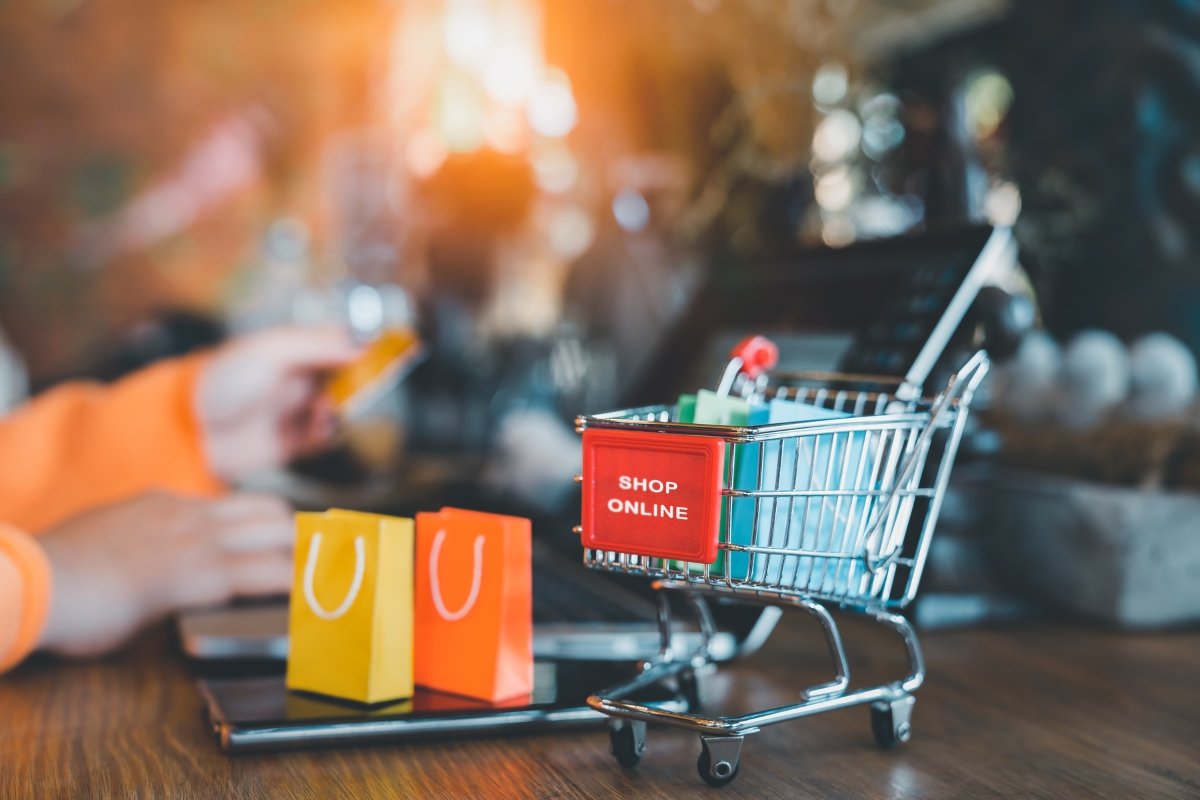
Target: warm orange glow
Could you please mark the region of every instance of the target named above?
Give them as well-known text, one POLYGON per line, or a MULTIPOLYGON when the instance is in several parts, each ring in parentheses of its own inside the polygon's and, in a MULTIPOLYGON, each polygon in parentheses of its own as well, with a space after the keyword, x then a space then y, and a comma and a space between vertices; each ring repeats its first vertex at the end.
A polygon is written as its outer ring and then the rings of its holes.
MULTIPOLYGON (((470 153, 486 147, 511 155, 527 151, 536 137, 562 138, 576 126, 577 110, 570 79, 561 71, 545 64, 541 4, 533 0, 443 0, 439 2, 409 3, 398 19, 390 73, 389 92, 393 120, 401 136, 407 138, 426 128, 434 132, 445 152, 470 153)), ((434 150, 425 142, 410 147, 410 165, 420 177, 435 159, 427 157, 434 150)))
POLYGON ((440 84, 436 102, 436 130, 447 149, 454 152, 468 153, 479 149, 484 143, 483 125, 484 111, 484 100, 478 86, 459 73, 450 73, 444 76, 440 84))
POLYGON ((563 137, 575 128, 577 120, 577 106, 573 95, 569 78, 561 70, 553 69, 548 71, 534 93, 527 108, 527 116, 531 125, 536 132, 548 137, 563 137))
POLYGON ((491 15, 486 0, 448 0, 445 5, 443 27, 443 42, 446 53, 455 64, 465 69, 479 72, 486 63, 487 54, 493 45, 493 31, 491 15))
POLYGON ((507 154, 519 154, 527 148, 529 141, 529 132, 521 113, 515 109, 502 107, 494 107, 488 113, 484 123, 484 131, 488 145, 499 152, 507 154))
POLYGON ((536 46, 534 42, 512 42, 501 45, 489 59, 484 74, 484 87, 490 97, 498 103, 507 106, 519 107, 526 102, 534 89, 541 66, 532 48, 536 46))
POLYGON ((429 128, 419 128, 409 136, 405 153, 408 168, 415 177, 422 179, 430 178, 442 165, 448 156, 448 152, 440 137, 429 128))

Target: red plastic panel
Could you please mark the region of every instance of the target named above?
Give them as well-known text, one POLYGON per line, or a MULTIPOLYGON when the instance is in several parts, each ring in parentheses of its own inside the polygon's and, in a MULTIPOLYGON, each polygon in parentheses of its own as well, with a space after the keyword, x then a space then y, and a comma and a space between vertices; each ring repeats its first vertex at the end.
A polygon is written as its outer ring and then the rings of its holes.
POLYGON ((721 484, 724 444, 720 439, 651 433, 588 429, 583 432, 582 540, 585 547, 710 564, 716 560, 721 507, 721 484))

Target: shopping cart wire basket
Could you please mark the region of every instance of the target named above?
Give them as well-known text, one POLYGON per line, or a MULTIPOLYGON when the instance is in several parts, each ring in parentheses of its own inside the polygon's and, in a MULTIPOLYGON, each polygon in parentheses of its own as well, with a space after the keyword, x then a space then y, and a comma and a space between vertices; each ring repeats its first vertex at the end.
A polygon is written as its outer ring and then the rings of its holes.
POLYGON ((736 778, 744 737, 770 724, 853 705, 869 704, 875 741, 887 748, 910 738, 913 693, 924 680, 923 656, 910 622, 898 612, 914 599, 971 400, 989 367, 985 353, 975 354, 936 398, 922 398, 919 387, 884 378, 827 373, 771 374, 778 352, 763 337, 751 337, 737 347, 716 394, 751 399, 759 409, 774 401, 797 421, 736 425, 707 425, 680 421, 681 404, 646 407, 577 418, 584 443, 582 538, 585 565, 593 569, 649 578, 659 590, 678 590, 697 618, 703 643, 692 653, 672 651, 672 608, 666 591, 660 593, 660 650, 635 679, 589 697, 588 705, 608 715, 613 755, 625 766, 633 767, 643 755, 647 722, 670 724, 700 733, 699 775, 710 785, 722 786, 736 778), (704 597, 717 595, 750 602, 801 608, 816 617, 824 632, 835 671, 834 680, 804 689, 797 704, 734 717, 672 712, 639 704, 627 699, 648 685, 664 683, 684 690, 697 708, 696 672, 714 663, 708 645, 717 628, 704 597), (868 616, 900 634, 910 663, 907 676, 889 684, 851 689, 849 661, 830 607, 868 616))

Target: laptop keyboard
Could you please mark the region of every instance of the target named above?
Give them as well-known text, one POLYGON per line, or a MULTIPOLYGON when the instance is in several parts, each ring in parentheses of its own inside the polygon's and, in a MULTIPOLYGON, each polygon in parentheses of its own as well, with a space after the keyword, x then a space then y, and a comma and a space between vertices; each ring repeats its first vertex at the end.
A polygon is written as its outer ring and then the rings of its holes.
POLYGON ((613 577, 590 571, 579 561, 570 559, 548 548, 541 548, 535 545, 533 564, 533 617, 535 624, 572 623, 654 623, 657 606, 647 597, 643 596, 613 577))

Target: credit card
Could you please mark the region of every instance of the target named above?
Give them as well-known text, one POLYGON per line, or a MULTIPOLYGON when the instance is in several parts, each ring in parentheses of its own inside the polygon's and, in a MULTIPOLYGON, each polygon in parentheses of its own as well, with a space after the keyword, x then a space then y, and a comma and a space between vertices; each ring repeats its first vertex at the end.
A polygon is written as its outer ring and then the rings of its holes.
POLYGON ((335 371, 328 380, 326 391, 341 416, 350 416, 360 411, 396 386, 421 359, 424 349, 419 336, 411 328, 385 330, 369 343, 358 358, 335 371))

